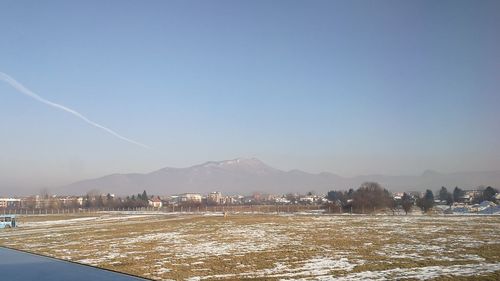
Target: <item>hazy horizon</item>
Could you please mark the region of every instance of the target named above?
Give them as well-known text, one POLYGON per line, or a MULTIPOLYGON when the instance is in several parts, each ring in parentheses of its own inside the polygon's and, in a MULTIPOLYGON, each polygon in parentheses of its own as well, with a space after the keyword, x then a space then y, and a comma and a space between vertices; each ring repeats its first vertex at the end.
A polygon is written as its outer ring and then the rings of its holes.
POLYGON ((180 194, 186 192, 208 193, 216 190, 231 194, 250 194, 256 192, 275 194, 300 193, 312 192, 323 194, 330 190, 347 190, 351 188, 355 189, 365 182, 377 182, 392 192, 436 190, 443 186, 450 188, 456 186, 467 189, 490 186, 500 186, 500 170, 480 171, 459 171, 448 173, 432 170, 425 170, 418 174, 401 174, 397 175, 383 174, 363 174, 351 176, 346 176, 329 171, 324 171, 316 173, 297 169, 282 169, 271 166, 257 158, 244 158, 240 157, 234 159, 212 160, 183 167, 163 167, 142 173, 133 172, 127 173, 118 172, 104 175, 99 175, 93 178, 85 178, 50 186, 35 186, 22 189, 5 186, 0 191, 0 197, 11 196, 24 196, 45 193, 60 195, 80 195, 96 191, 124 196, 148 189, 149 194, 163 195, 180 194), (157 173, 168 175, 168 171, 175 173, 178 171, 184 175, 184 179, 175 183, 164 177, 153 181, 136 181, 129 178, 148 177, 157 173), (268 177, 268 172, 277 173, 279 178, 268 177), (283 187, 283 178, 285 174, 285 181, 291 180, 295 184, 286 183, 283 187), (266 179, 260 178, 262 168, 267 170, 264 174, 266 179), (243 173, 251 177, 244 180, 240 179, 243 173), (204 178, 203 174, 214 175, 209 178, 204 178), (199 168, 208 170, 200 173, 199 168), (217 167, 213 171, 209 167, 217 167), (227 186, 228 178, 231 183, 227 186), (223 174, 217 173, 224 170, 223 174))
POLYGON ((347 177, 362 175, 419 175, 428 169, 444 173, 500 170, 500 113, 498 109, 500 102, 500 37, 498 33, 500 1, 379 1, 367 4, 356 1, 138 1, 32 2, 4 1, 0 14, 0 189, 34 191, 115 173, 145 173, 166 167, 187 167, 209 161, 254 157, 271 166, 285 171, 295 169, 313 173, 328 172, 347 177))

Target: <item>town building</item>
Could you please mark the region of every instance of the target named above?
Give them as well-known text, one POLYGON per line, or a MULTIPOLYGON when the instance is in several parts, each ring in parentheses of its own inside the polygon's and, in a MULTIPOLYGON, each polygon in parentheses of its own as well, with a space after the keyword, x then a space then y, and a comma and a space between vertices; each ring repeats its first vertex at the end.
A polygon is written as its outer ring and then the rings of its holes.
POLYGON ((163 204, 162 205, 162 200, 159 198, 157 197, 155 197, 148 200, 148 205, 155 208, 161 208, 163 204))
POLYGON ((20 208, 21 206, 21 199, 9 198, 0 198, 0 208, 20 208))
POLYGON ((190 204, 197 203, 195 204, 203 202, 202 201, 202 195, 198 193, 183 193, 185 194, 181 194, 178 196, 178 200, 179 204, 187 204, 192 203, 190 204))
POLYGON ((207 199, 207 204, 212 205, 217 205, 224 204, 225 198, 223 197, 221 192, 212 192, 208 194, 207 199))

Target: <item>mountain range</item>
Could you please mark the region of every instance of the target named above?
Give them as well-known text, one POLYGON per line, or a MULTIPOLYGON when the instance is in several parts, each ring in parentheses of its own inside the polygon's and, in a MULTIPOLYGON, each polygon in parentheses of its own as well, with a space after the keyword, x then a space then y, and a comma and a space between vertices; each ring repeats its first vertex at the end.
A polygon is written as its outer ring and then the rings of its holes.
POLYGON ((311 191, 318 193, 325 193, 330 190, 344 190, 359 187, 363 182, 375 181, 391 191, 422 191, 428 188, 437 191, 442 185, 451 189, 458 186, 464 189, 471 189, 481 185, 500 186, 500 171, 478 172, 465 172, 445 174, 432 171, 426 171, 420 175, 412 176, 401 176, 371 175, 351 177, 344 177, 331 173, 326 172, 315 174, 297 170, 284 171, 269 166, 257 159, 238 158, 233 160, 213 161, 185 168, 165 168, 149 173, 114 174, 94 179, 80 181, 60 188, 58 193, 65 194, 84 194, 92 190, 97 190, 103 193, 113 193, 119 195, 136 194, 145 190, 150 194, 166 195, 189 192, 206 193, 214 191, 220 191, 226 194, 249 194, 253 192, 259 192, 275 194, 294 193, 305 193, 311 191))

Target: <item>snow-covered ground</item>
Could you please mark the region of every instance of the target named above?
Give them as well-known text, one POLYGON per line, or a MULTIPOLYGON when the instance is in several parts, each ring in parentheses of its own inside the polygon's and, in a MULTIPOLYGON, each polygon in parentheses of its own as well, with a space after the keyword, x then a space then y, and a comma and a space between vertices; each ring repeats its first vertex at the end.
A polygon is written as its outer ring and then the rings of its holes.
POLYGON ((103 213, 85 217, 69 216, 64 219, 30 221, 29 217, 21 219, 21 228, 0 232, 0 244, 102 267, 160 280, 227 280, 261 278, 273 280, 394 280, 409 279, 426 280, 441 276, 464 276, 489 274, 495 278, 500 275, 500 216, 357 216, 240 214, 231 214, 228 218, 211 214, 191 214, 121 213, 103 213))

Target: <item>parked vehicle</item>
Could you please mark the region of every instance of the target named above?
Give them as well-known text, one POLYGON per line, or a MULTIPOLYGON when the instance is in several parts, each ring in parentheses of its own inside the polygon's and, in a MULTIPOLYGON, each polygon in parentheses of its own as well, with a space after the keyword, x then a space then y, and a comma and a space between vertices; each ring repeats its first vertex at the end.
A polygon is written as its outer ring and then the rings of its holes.
POLYGON ((14 215, 0 215, 0 229, 5 228, 11 228, 16 227, 16 216, 14 215))

